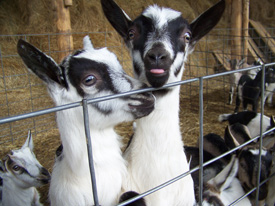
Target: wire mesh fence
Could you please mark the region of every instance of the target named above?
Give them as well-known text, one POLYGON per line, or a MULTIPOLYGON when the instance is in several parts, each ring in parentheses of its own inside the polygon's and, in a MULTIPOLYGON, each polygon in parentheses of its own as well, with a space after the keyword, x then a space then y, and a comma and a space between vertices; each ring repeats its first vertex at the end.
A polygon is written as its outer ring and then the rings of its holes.
MULTIPOLYGON (((18 39, 22 38, 34 45, 38 48, 52 57, 56 60, 60 52, 57 47, 57 36, 62 34, 28 34, 26 35, 0 35, 0 62, 2 74, 0 76, 0 144, 2 157, 9 150, 21 144, 25 139, 28 130, 31 130, 35 139, 37 155, 43 165, 51 170, 54 160, 55 150, 60 143, 58 131, 55 120, 55 112, 64 109, 82 106, 81 102, 61 107, 55 107, 47 92, 46 86, 34 75, 27 70, 17 53, 16 46, 18 39)), ((223 136, 224 130, 224 124, 217 122, 218 115, 222 113, 233 113, 234 109, 234 105, 228 105, 229 85, 229 78, 230 72, 227 71, 228 64, 225 57, 230 57, 231 51, 230 42, 232 38, 230 29, 215 29, 197 45, 195 50, 189 57, 182 81, 169 86, 181 85, 180 100, 180 117, 184 143, 187 145, 196 145, 199 138, 210 132, 215 132, 223 136)), ((95 47, 107 47, 116 54, 123 67, 127 73, 131 73, 131 59, 121 39, 111 32, 92 32, 88 33, 73 33, 74 49, 82 48, 82 40, 85 35, 89 35, 95 47)), ((269 63, 275 61, 273 44, 275 33, 273 28, 266 29, 270 36, 264 37, 258 34, 256 28, 249 29, 249 39, 251 47, 247 56, 241 56, 247 58, 247 62, 252 64, 257 58, 261 58, 264 63, 269 63)), ((130 122, 117 126, 117 131, 127 142, 132 132, 132 126, 130 122)), ((263 113, 266 115, 273 115, 274 111, 274 107, 264 107, 263 113)), ((159 189, 187 175, 188 173, 174 178, 168 183, 161 185, 159 189)), ((146 195, 156 190, 152 188, 152 190, 142 195, 146 195)), ((192 170, 191 172, 202 168, 202 166, 192 170)), ((94 100, 89 100, 90 104, 94 100)))

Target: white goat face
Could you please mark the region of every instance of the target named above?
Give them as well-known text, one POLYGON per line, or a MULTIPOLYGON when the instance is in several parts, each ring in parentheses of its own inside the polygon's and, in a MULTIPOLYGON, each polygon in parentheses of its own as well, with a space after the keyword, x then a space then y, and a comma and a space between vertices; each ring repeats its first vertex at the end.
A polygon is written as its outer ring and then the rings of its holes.
POLYGON ((186 60, 188 53, 192 52, 195 43, 211 30, 218 22, 224 10, 225 4, 224 0, 221 1, 205 12, 190 24, 182 17, 180 12, 167 8, 163 8, 156 5, 150 6, 142 12, 142 14, 132 21, 126 13, 112 0, 101 0, 102 7, 106 17, 112 25, 124 39, 132 54, 133 60, 134 71, 137 78, 152 85, 154 87, 159 87, 167 83, 180 80, 184 69, 184 62, 186 60))
POLYGON ((13 183, 21 188, 38 187, 48 183, 50 180, 50 175, 48 171, 42 166, 36 158, 35 154, 33 152, 33 145, 32 138, 29 132, 29 136, 24 144, 21 149, 17 150, 12 150, 3 160, 3 171, 2 176, 5 181, 7 180, 15 182, 13 183))
MULTIPOLYGON (((116 56, 106 48, 94 49, 92 44, 88 36, 83 39, 84 46, 82 50, 79 50, 65 58, 60 65, 56 64, 53 59, 23 40, 19 40, 18 45, 18 52, 29 69, 30 69, 47 84, 49 92, 56 104, 59 105, 80 101, 84 98, 97 98, 109 95, 118 94, 132 90, 144 88, 146 85, 126 74, 119 63, 116 56)), ((89 112, 94 115, 90 119, 90 123, 100 127, 113 126, 124 121, 130 121, 148 115, 154 108, 154 95, 147 93, 122 97, 111 100, 98 102, 99 103, 89 104, 89 112), (105 120, 108 114, 108 121, 105 120)))

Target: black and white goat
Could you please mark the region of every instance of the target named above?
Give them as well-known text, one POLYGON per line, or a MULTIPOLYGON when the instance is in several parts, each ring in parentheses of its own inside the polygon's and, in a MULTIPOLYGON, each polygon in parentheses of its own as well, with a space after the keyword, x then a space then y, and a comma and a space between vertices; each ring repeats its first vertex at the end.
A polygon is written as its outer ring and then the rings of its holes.
MULTIPOLYGON (((260 169, 260 182, 264 181, 269 176, 272 163, 272 156, 269 150, 265 148, 260 148, 258 143, 253 142, 237 150, 237 154, 239 161, 239 165, 238 177, 246 193, 255 187, 256 187, 257 183, 257 179, 258 169, 260 169), (261 163, 259 166, 259 160, 260 149, 261 151, 261 163)), ((251 139, 251 136, 247 127, 244 125, 237 123, 227 127, 225 131, 225 135, 224 137, 226 145, 231 149, 242 144, 251 139)), ((264 201, 267 196, 268 190, 268 185, 265 183, 261 185, 259 192, 259 201, 264 201)), ((254 205, 256 192, 254 192, 249 195, 249 197, 254 205)))
MULTIPOLYGON (((105 48, 97 49, 94 48, 88 36, 83 39, 84 48, 66 57, 59 66, 53 59, 23 40, 19 40, 18 45, 18 52, 27 67, 46 83, 50 95, 57 106, 80 101, 84 98, 94 98, 121 93, 136 89, 144 88, 146 86, 139 81, 132 78, 125 73, 118 61, 116 56, 105 48)), ((121 154, 121 141, 119 135, 115 132, 114 127, 117 124, 126 121, 130 121, 148 115, 154 108, 155 97, 149 93, 143 94, 135 94, 130 96, 117 98, 88 105, 89 113, 89 124, 93 145, 93 156, 99 203, 102 205, 115 205, 121 192, 122 183, 127 175, 126 163, 121 154)), ((70 109, 64 110, 56 112, 56 119, 60 134, 63 149, 61 152, 63 158, 57 158, 54 165, 49 193, 51 205, 81 206, 94 205, 88 158, 86 139, 84 128, 83 111, 82 106, 70 109)))
MULTIPOLYGON (((248 129, 252 138, 253 138, 260 135, 261 119, 261 113, 257 113, 252 111, 243 111, 233 114, 223 114, 219 115, 218 120, 221 122, 228 121, 229 125, 236 124, 234 123, 239 123, 247 126, 248 129)), ((273 118, 265 115, 263 115, 263 120, 262 125, 263 132, 267 131, 269 129, 274 126, 273 118)))
MULTIPOLYGON (((247 192, 254 188, 257 184, 257 177, 259 165, 258 166, 259 151, 261 150, 262 153, 261 158, 260 173, 261 171, 260 181, 264 180, 269 176, 272 159, 269 149, 264 148, 260 148, 258 143, 253 142, 237 150, 236 154, 239 161, 238 178, 246 193, 247 192)), ((215 157, 247 141, 251 139, 251 136, 247 127, 239 123, 236 123, 226 127, 225 132, 224 139, 217 135, 212 135, 214 134, 204 136, 203 144, 204 153, 208 152, 215 157)), ((259 200, 263 202, 266 197, 268 189, 266 184, 264 184, 260 187, 259 200)), ((224 164, 225 166, 229 161, 228 157, 232 155, 228 155, 218 160, 224 164)), ((255 196, 255 191, 249 197, 252 203, 254 204, 255 196)), ((209 165, 206 171, 212 171, 212 176, 216 170, 218 172, 217 168, 211 170, 211 165, 209 165)))
POLYGON ((36 188, 49 183, 51 177, 47 169, 42 166, 36 158, 35 154, 33 152, 34 147, 31 133, 30 130, 28 136, 24 144, 20 149, 16 150, 11 150, 3 159, 0 166, 0 171, 3 183, 2 194, 2 204, 0 200, 0 206, 22 206, 24 205, 41 206, 39 193, 36 188))
MULTIPOLYGON (((129 16, 112 0, 101 0, 103 10, 108 20, 124 40, 130 51, 132 56, 135 77, 141 81, 148 83, 154 87, 160 87, 167 83, 170 83, 181 80, 184 69, 184 63, 187 59, 188 54, 192 52, 197 41, 207 34, 219 21, 225 9, 225 0, 221 1, 202 14, 190 24, 182 17, 181 13, 169 8, 165 8, 154 5, 147 7, 135 20, 131 20, 129 16)), ((148 116, 136 121, 136 129, 132 140, 125 153, 125 157, 128 162, 129 177, 128 182, 125 186, 125 190, 132 190, 140 192, 144 192, 165 182, 189 170, 189 166, 183 148, 182 136, 180 131, 179 120, 179 95, 180 87, 177 86, 160 90, 154 92, 156 99, 156 109, 148 116)), ((195 200, 194 195, 192 178, 188 175, 182 179, 146 197, 147 205, 193 205, 195 200)))
MULTIPOLYGON (((234 91, 237 86, 240 79, 243 74, 242 72, 236 72, 232 74, 230 74, 229 83, 230 81, 229 101, 228 104, 230 104, 231 105, 233 101, 234 91)), ((245 58, 241 60, 237 59, 226 59, 230 64, 230 68, 232 71, 250 67, 262 64, 262 62, 256 62, 252 65, 247 64, 245 61, 246 58, 245 58)), ((246 73, 253 79, 254 79, 257 73, 258 70, 259 72, 259 69, 253 69, 251 70, 250 70, 246 73)))
MULTIPOLYGON (((217 160, 203 167, 203 200, 202 205, 206 206, 209 205, 217 205, 222 206, 228 205, 232 203, 245 194, 240 182, 236 176, 238 172, 238 159, 233 155, 227 155, 226 162, 221 159, 217 160)), ((215 145, 208 144, 206 146, 204 143, 203 158, 203 162, 209 161, 213 159, 215 154, 220 155, 218 150, 212 154, 215 149, 226 148, 219 151, 224 153, 224 150, 228 150, 224 142, 219 140, 219 138, 223 139, 215 134, 211 133, 203 137, 207 144, 208 139, 209 138, 213 137, 210 143, 216 143, 216 141, 221 142, 215 145), (211 153, 210 153, 206 150, 211 150, 211 153)), ((199 148, 195 147, 185 146, 185 150, 189 161, 190 161, 190 167, 191 169, 199 165, 199 148)), ((194 181, 195 187, 196 200, 199 201, 199 189, 199 171, 192 172, 192 177, 194 181)), ((245 205, 243 206, 251 205, 249 199, 246 197, 236 205, 245 205)))
MULTIPOLYGON (((236 102, 236 106, 234 112, 237 113, 239 109, 239 107, 242 101, 243 109, 245 112, 247 109, 248 104, 252 104, 252 111, 257 112, 259 99, 261 94, 262 82, 261 84, 262 76, 263 73, 261 69, 257 74, 254 80, 248 75, 242 75, 238 83, 237 92, 236 102)), ((265 71, 265 83, 274 83, 275 81, 275 73, 271 70, 267 68, 265 71)))
MULTIPOLYGON (((209 180, 204 184, 203 199, 204 199, 202 203, 203 206, 226 206, 231 204, 238 199, 242 197, 245 193, 242 187, 240 182, 236 176, 237 176, 239 164, 238 159, 234 154, 231 158, 230 162, 214 177, 209 180)), ((251 203, 247 197, 244 198, 234 205, 239 206, 249 206, 252 204, 251 203)))
MULTIPOLYGON (((203 182, 204 184, 209 180, 214 177, 220 172, 221 172, 227 163, 228 162, 224 163, 222 161, 218 160, 214 162, 210 164, 209 164, 203 168, 203 182)), ((199 148, 197 147, 188 146, 184 146, 184 148, 187 158, 190 163, 190 169, 192 169, 198 166, 200 162, 199 152, 199 148)), ((196 201, 199 201, 199 170, 191 173, 194 183, 194 188, 196 199, 196 201)), ((210 153, 205 150, 203 150, 203 162, 205 162, 209 161, 215 157, 210 153)))
MULTIPOLYGON (((262 83, 261 83, 263 71, 259 71, 256 76, 255 79, 253 79, 247 75, 243 75, 240 79, 239 84, 238 82, 237 94, 235 112, 238 112, 239 106, 242 101, 243 106, 243 110, 247 110, 247 105, 250 104, 252 105, 252 110, 257 113, 259 98, 260 98, 261 90, 262 83)), ((265 71, 265 76, 264 78, 265 84, 275 83, 274 73, 272 69, 266 68, 265 71)))

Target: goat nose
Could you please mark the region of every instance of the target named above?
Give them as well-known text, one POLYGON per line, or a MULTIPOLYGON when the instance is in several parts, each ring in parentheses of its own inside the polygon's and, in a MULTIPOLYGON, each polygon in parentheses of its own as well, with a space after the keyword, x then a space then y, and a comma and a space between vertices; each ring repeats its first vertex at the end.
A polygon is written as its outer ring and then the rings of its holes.
POLYGON ((148 52, 147 56, 149 61, 152 63, 158 64, 165 60, 167 57, 168 56, 167 53, 162 53, 153 51, 149 51, 151 52, 148 52))

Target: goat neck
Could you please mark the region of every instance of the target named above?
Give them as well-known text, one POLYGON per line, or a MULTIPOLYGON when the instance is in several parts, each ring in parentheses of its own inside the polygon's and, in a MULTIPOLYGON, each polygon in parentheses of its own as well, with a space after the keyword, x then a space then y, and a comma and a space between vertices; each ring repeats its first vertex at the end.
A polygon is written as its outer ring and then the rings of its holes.
POLYGON ((36 188, 34 187, 22 188, 18 187, 18 186, 14 181, 6 178, 3 184, 2 202, 2 206, 20 206, 25 205, 42 206, 39 199, 40 199, 40 196, 36 188))
MULTIPOLYGON (((127 190, 134 190, 142 193, 167 181, 189 170, 189 166, 184 152, 183 151, 183 143, 179 125, 179 119, 178 115, 179 109, 179 101, 178 88, 169 91, 165 96, 157 96, 155 110, 148 116, 136 121, 136 130, 131 142, 125 153, 125 158, 128 162, 129 179, 125 188, 127 190)), ((157 192, 146 197, 146 202, 150 205, 192 205, 194 200, 194 190, 189 188, 193 188, 193 181, 190 175, 188 175, 181 180, 157 192), (184 196, 189 198, 180 198, 184 196)))

